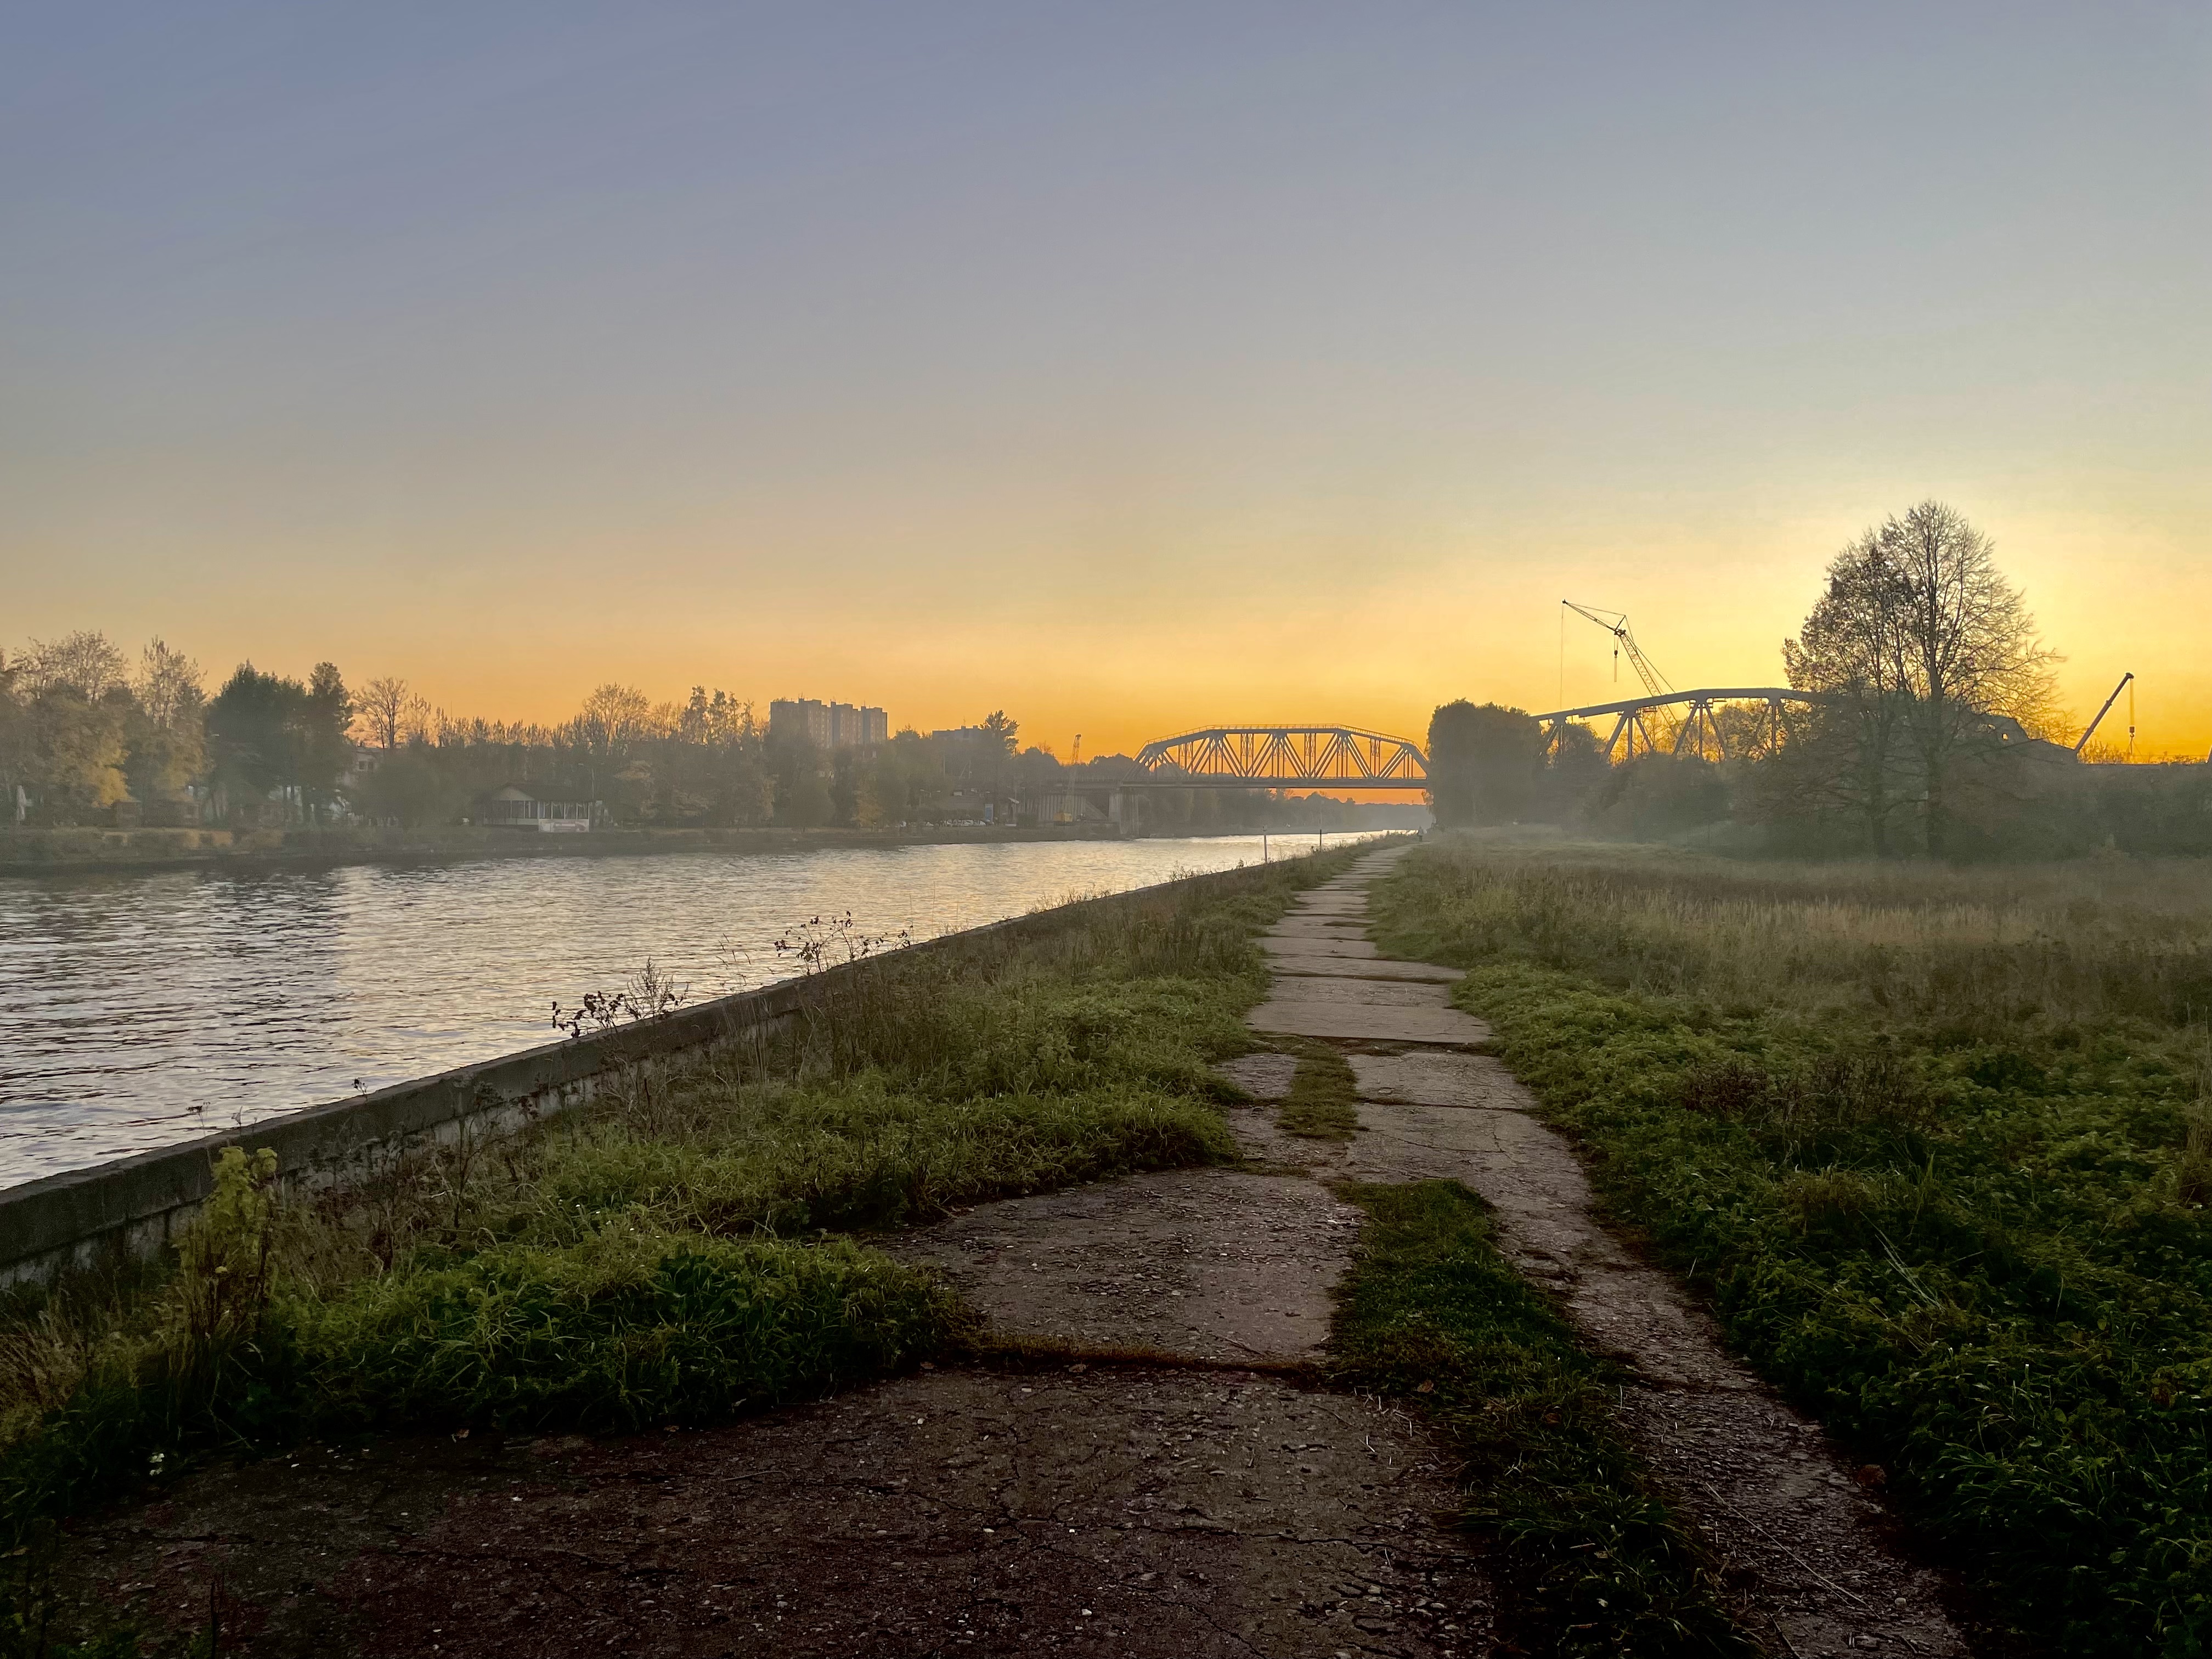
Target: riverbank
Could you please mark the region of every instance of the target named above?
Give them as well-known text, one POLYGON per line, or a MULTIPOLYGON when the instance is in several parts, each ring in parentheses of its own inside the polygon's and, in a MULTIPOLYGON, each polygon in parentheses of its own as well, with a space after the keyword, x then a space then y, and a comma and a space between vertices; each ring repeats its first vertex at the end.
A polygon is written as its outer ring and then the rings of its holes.
POLYGON ((1252 934, 1349 853, 1194 878, 822 974, 805 1016, 763 1043, 728 1045, 630 1072, 583 1110, 421 1147, 318 1195, 286 1194, 250 1129, 218 1165, 213 1197, 162 1266, 9 1293, 0 1328, 0 1502, 16 1540, 37 1534, 39 1522, 221 1448, 416 1425, 618 1430, 727 1415, 911 1369, 969 1328, 936 1281, 850 1237, 989 1199, 1234 1156, 1215 1106, 1227 1088, 1207 1066, 1249 1046, 1239 1018, 1266 985, 1252 934))
POLYGON ((834 848, 1119 840, 1119 831, 1109 824, 1030 828, 950 827, 890 830, 829 829, 606 829, 576 834, 546 834, 464 826, 425 830, 362 828, 261 830, 71 828, 0 830, 0 876, 47 876, 88 871, 127 872, 193 868, 243 871, 376 863, 441 862, 480 859, 553 858, 694 853, 784 853, 834 848))

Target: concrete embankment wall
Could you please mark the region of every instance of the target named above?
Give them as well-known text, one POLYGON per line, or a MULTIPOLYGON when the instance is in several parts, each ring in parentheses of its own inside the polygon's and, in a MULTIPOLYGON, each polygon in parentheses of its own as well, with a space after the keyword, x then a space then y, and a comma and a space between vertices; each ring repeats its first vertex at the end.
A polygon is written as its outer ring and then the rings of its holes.
MULTIPOLYGON (((864 962, 503 1057, 82 1170, 52 1176, 0 1193, 0 1285, 56 1277, 66 1271, 157 1252, 194 1213, 210 1189, 215 1157, 228 1146, 275 1151, 281 1182, 294 1191, 310 1191, 363 1180, 411 1150, 513 1129, 535 1118, 569 1111, 669 1058, 757 1048, 787 1032, 836 994, 841 983, 875 965, 864 962)), ((1099 909, 1146 906, 1183 892, 1234 889, 1261 878, 1267 866, 1247 866, 1063 906, 910 946, 919 951, 965 951, 1044 937, 1099 909)))

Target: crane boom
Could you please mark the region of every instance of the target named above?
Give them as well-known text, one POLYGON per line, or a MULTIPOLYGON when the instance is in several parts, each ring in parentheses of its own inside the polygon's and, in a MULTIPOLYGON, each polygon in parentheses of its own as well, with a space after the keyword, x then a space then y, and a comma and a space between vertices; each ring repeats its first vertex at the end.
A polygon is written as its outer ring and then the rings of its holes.
POLYGON ((1625 652, 1649 695, 1656 696, 1675 690, 1644 653, 1634 639, 1626 613, 1602 611, 1562 599, 1563 605, 1598 624, 1615 639, 1616 674, 1618 657, 1625 652))
POLYGON ((2122 690, 2126 689, 2134 678, 2132 672, 2124 674, 2074 747, 2074 753, 2078 757, 2087 746, 2103 720, 2117 701, 2122 690))

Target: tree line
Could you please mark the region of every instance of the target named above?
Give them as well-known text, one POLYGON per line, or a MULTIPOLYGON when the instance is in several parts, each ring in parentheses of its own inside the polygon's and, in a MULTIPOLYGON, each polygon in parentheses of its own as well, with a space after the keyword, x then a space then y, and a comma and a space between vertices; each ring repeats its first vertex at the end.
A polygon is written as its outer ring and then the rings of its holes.
POLYGON ((337 782, 350 759, 351 700, 335 665, 319 663, 305 682, 240 665, 211 697, 196 663, 157 637, 144 647, 135 664, 99 632, 82 631, 0 659, 0 799, 6 819, 59 824, 113 821, 114 808, 132 805, 152 821, 179 823, 250 808, 258 819, 266 806, 295 823, 327 820, 337 811, 337 782))
POLYGON ((1729 760, 1661 751, 1612 765, 1589 728, 1570 723, 1547 733, 1523 710, 1462 700, 1437 708, 1428 732, 1432 808, 1445 827, 1542 822, 1637 839, 1692 836, 1804 855, 2058 856, 2107 848, 2149 853, 2212 852, 2212 767, 2081 767, 2064 738, 2052 668, 2059 659, 2041 641, 2022 593, 1998 568, 1990 540, 1954 509, 1931 500, 1866 531, 1834 557, 1802 625, 1781 647, 1789 688, 1803 695, 1776 730, 1747 708, 1719 711, 1729 760))
MULTIPOLYGON (((198 665, 157 638, 133 660, 100 632, 82 631, 0 657, 0 822, 54 826, 137 822, 150 824, 313 825, 355 821, 421 829, 464 822, 483 797, 510 784, 540 797, 597 803, 611 823, 686 827, 880 827, 1007 816, 1012 804, 1054 790, 1103 792, 1140 770, 1128 757, 1103 756, 1077 768, 1019 738, 1019 723, 999 709, 958 732, 932 736, 906 729, 882 744, 823 750, 799 734, 771 733, 747 701, 697 686, 684 703, 658 702, 634 686, 602 684, 569 720, 549 725, 449 716, 397 676, 349 688, 336 665, 319 663, 303 682, 242 664, 210 695, 198 665)), ((1357 810, 1346 801, 1273 799, 1262 792, 1195 790, 1149 793, 1146 818, 1152 828, 1343 827, 1357 810)))

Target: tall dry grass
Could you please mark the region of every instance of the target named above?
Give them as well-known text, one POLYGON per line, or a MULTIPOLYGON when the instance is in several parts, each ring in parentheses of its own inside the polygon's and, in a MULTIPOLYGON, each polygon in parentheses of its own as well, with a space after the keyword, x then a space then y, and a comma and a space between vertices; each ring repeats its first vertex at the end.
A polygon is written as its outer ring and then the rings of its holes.
POLYGON ((1440 848, 1424 881, 1422 914, 1400 918, 1413 947, 1519 955, 1596 975, 1626 988, 1696 996, 1742 1007, 1792 1006, 1808 1013, 1869 1006, 1926 1018, 2038 1015, 2082 1021, 2112 1016, 2188 1024, 2212 1014, 2212 866, 2200 860, 2090 860, 1984 870, 1911 865, 1740 862, 1649 850, 1469 842, 1440 848))

